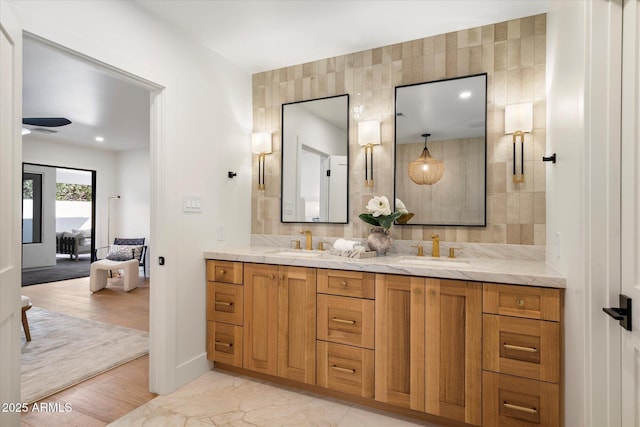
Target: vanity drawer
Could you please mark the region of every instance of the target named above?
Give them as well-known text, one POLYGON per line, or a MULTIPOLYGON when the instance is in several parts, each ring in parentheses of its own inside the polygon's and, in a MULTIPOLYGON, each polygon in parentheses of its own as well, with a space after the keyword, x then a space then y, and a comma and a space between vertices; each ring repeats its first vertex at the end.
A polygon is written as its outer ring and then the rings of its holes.
POLYGON ((560 323, 554 322, 485 314, 483 314, 483 369, 508 374, 515 375, 548 382, 559 383, 560 379, 560 323))
POLYGON ((214 361, 231 365, 238 367, 242 367, 242 355, 243 333, 243 328, 239 326, 217 322, 207 321, 207 358, 214 361))
POLYGON ((374 345, 374 314, 375 306, 373 300, 318 294, 317 299, 317 339, 373 349, 374 345))
POLYGON ((239 262, 212 260, 207 260, 207 280, 220 282, 237 284, 241 285, 243 282, 243 264, 239 262))
POLYGON ((375 295, 374 273, 354 272, 350 271, 317 269, 317 292, 322 293, 361 298, 373 299, 375 295))
POLYGON ((536 426, 545 427, 557 427, 561 425, 560 410, 559 385, 545 382, 521 378, 489 372, 483 372, 483 427, 502 426, 532 427, 536 426))
POLYGON ((561 289, 508 285, 503 285, 484 283, 483 312, 490 313, 511 316, 537 319, 553 321, 560 321, 561 295, 561 289))
POLYGON ((323 387, 350 394, 367 398, 374 398, 374 351, 366 349, 321 341, 317 341, 317 385, 323 387))
POLYGON ((207 320, 211 320, 239 325, 243 325, 243 286, 239 285, 229 284, 214 282, 207 282, 207 320))

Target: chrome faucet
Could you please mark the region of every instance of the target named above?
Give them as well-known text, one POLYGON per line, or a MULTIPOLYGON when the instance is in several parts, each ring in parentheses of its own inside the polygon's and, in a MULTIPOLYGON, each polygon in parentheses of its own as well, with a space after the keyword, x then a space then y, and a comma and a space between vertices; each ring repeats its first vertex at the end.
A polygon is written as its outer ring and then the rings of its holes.
POLYGON ((299 232, 301 233, 299 234, 305 234, 306 240, 305 249, 308 250, 312 250, 312 234, 311 230, 304 230, 299 232))
POLYGON ((434 234, 430 237, 432 237, 432 257, 434 257, 439 258, 440 256, 439 248, 440 244, 440 239, 438 234, 434 234))

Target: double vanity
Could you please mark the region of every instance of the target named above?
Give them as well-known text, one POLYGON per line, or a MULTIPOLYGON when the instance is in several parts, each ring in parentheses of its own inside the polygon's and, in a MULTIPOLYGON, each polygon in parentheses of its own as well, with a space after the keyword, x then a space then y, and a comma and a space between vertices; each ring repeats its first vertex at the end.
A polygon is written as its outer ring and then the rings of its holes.
POLYGON ((451 425, 506 426, 563 426, 563 317, 564 279, 542 261, 519 261, 494 258, 442 258, 420 257, 408 253, 365 259, 354 259, 332 255, 326 251, 311 251, 252 245, 246 247, 205 252, 207 281, 207 354, 217 367, 429 421, 451 425))

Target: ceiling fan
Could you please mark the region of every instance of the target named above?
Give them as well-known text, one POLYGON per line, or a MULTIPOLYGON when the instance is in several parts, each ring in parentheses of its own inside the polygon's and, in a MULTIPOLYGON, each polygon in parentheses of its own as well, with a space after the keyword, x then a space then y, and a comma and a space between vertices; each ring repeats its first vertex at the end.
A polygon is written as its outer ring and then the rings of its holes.
POLYGON ((24 125, 33 126, 33 128, 27 128, 23 127, 22 134, 24 135, 30 133, 31 131, 45 133, 49 134, 52 133, 56 133, 57 131, 48 128, 65 126, 72 123, 71 121, 66 118, 60 117, 37 117, 35 118, 23 118, 22 123, 24 125))

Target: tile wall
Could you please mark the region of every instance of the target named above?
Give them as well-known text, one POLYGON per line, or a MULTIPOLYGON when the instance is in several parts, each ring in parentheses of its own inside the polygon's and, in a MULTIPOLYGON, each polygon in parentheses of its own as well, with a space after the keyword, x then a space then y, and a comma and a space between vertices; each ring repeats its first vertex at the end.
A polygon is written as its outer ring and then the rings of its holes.
POLYGON ((315 236, 359 238, 368 236, 369 226, 357 218, 372 195, 386 195, 391 200, 393 196, 394 90, 396 86, 488 72, 487 112, 487 227, 447 227, 393 226, 392 233, 395 239, 429 240, 432 233, 437 231, 443 241, 545 245, 545 164, 540 160, 545 153, 546 123, 545 63, 546 59, 546 15, 543 14, 425 38, 264 72, 253 75, 253 130, 273 132, 274 153, 266 158, 266 190, 257 190, 257 155, 253 160, 252 211, 252 234, 294 234, 303 229, 311 229, 315 236), (350 147, 349 224, 284 224, 280 222, 280 170, 281 104, 336 95, 350 94, 350 147), (512 135, 504 135, 504 105, 533 101, 534 132, 526 136, 525 151, 525 183, 513 184, 511 179, 512 135), (357 121, 375 119, 381 122, 381 146, 375 147, 375 187, 364 187, 364 152, 357 142, 357 121), (353 113, 356 106, 363 107, 360 115, 353 113))

